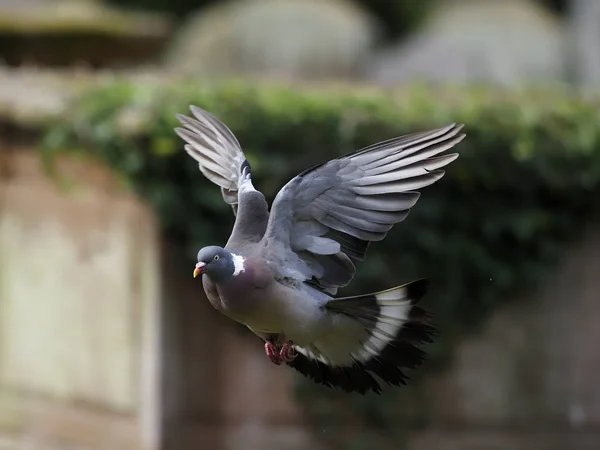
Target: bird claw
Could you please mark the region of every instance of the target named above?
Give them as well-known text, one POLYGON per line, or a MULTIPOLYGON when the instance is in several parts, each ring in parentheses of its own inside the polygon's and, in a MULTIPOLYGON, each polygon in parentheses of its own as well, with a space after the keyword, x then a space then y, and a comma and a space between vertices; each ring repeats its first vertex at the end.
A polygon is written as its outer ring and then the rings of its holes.
POLYGON ((291 362, 296 358, 297 354, 292 342, 286 342, 279 348, 271 342, 267 341, 265 344, 265 353, 271 362, 279 366, 283 362, 287 363, 291 362))
POLYGON ((288 342, 283 344, 279 353, 279 356, 282 361, 288 363, 293 361, 297 356, 296 350, 295 350, 292 342, 288 342))
POLYGON ((271 362, 277 365, 280 365, 282 361, 282 358, 280 357, 280 353, 275 345, 271 342, 265 342, 265 352, 266 356, 270 359, 271 362))

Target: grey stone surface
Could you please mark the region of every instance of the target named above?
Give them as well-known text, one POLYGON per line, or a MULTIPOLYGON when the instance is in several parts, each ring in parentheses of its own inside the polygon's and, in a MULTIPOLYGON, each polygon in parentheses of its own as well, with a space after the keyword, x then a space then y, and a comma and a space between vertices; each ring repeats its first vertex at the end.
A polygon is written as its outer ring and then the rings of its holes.
POLYGON ((431 420, 428 429, 411 437, 412 449, 438 448, 442 441, 445 449, 519 449, 540 448, 558 450, 600 448, 600 390, 597 382, 600 371, 600 278, 600 230, 596 228, 581 236, 579 243, 569 252, 556 270, 550 273, 534 297, 519 300, 495 312, 481 332, 466 339, 458 348, 455 360, 449 370, 428 380, 424 389, 427 393, 431 420))
POLYGON ((221 3, 199 11, 189 19, 165 55, 164 64, 172 71, 194 74, 219 74, 258 73, 276 77, 292 77, 309 78, 357 76, 363 59, 370 50, 376 37, 376 26, 371 17, 352 2, 345 0, 239 0, 221 3))
POLYGON ((541 6, 528 0, 452 0, 442 3, 440 8, 414 36, 374 56, 367 64, 368 78, 376 83, 390 85, 413 81, 429 81, 439 83, 458 83, 489 82, 506 86, 515 86, 525 82, 549 82, 560 81, 565 78, 565 53, 566 37, 564 24, 541 6))
POLYGON ((600 2, 596 0, 571 0, 571 5, 569 17, 569 22, 571 31, 570 36, 571 37, 570 46, 569 61, 572 65, 572 78, 579 86, 597 86, 600 82, 600 2))
POLYGON ((590 450, 598 450, 600 443, 600 433, 588 432, 577 433, 556 431, 489 430, 468 433, 458 430, 453 431, 429 432, 423 433, 412 441, 406 450, 432 450, 436 449, 453 450, 590 450))
POLYGON ((133 195, 125 190, 105 167, 89 160, 58 158, 56 175, 63 183, 49 177, 35 151, 27 146, 14 146, 3 140, 0 155, 3 171, 0 182, 0 445, 3 438, 16 442, 14 448, 27 448, 28 443, 36 443, 32 448, 67 448, 156 450, 160 439, 158 391, 159 387, 158 310, 160 290, 157 229, 151 212, 133 195))

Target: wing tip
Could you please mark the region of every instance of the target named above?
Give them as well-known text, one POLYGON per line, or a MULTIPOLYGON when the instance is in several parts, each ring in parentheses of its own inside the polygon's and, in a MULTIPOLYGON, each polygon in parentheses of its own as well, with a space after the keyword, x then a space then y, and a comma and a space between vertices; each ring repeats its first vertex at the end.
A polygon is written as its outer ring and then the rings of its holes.
POLYGON ((446 143, 451 142, 450 148, 456 145, 460 142, 466 137, 466 133, 459 133, 464 128, 465 124, 453 122, 445 126, 438 128, 432 129, 428 131, 423 132, 423 134, 427 135, 426 140, 438 140, 438 144, 446 143))
MULTIPOLYGON (((447 165, 451 163, 457 159, 457 158, 461 155, 457 152, 448 154, 444 155, 446 156, 448 160, 445 165, 447 165)), ((464 134, 463 136, 465 136, 464 134)))
POLYGON ((465 125, 464 123, 456 122, 451 122, 451 123, 444 127, 441 128, 444 129, 450 129, 454 130, 459 131, 463 129, 465 125))
POLYGON ((176 118, 185 130, 198 134, 198 133, 194 128, 200 125, 201 127, 201 121, 181 113, 176 113, 175 116, 176 118))
POLYGON ((177 135, 182 139, 187 142, 188 142, 188 140, 187 133, 189 132, 186 128, 180 127, 175 127, 174 130, 177 135))
POLYGON ((466 133, 460 133, 459 135, 454 138, 453 146, 457 145, 465 139, 467 135, 466 133))
POLYGON ((191 104, 190 103, 189 108, 190 111, 195 117, 200 118, 201 116, 205 116, 207 115, 211 116, 211 114, 207 111, 195 105, 191 104))
POLYGON ((197 132, 188 128, 184 127, 177 127, 173 129, 177 135, 184 141, 189 145, 193 145, 194 147, 203 146, 197 139, 201 136, 197 132))

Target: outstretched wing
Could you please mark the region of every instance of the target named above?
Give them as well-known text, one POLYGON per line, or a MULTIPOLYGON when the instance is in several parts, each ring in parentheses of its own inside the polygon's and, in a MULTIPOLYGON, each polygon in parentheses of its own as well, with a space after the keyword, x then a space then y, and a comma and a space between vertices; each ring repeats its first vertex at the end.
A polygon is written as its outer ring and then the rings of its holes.
POLYGON ((462 125, 453 124, 442 128, 400 137, 379 143, 304 171, 285 185, 274 200, 265 237, 265 258, 272 263, 282 277, 305 282, 334 295, 338 288, 349 284, 355 273, 354 262, 363 260, 370 242, 382 240, 393 225, 404 220, 421 195, 416 190, 436 182, 445 174, 441 168, 457 159, 458 153, 439 155, 459 143, 466 135, 460 132, 462 125))
POLYGON ((189 106, 194 118, 178 114, 177 118, 184 127, 175 129, 176 133, 186 142, 185 149, 188 154, 197 161, 201 172, 211 181, 220 187, 224 201, 230 205, 236 218, 236 222, 228 245, 232 244, 237 246, 260 241, 264 234, 268 220, 268 206, 262 193, 254 189, 251 179, 251 168, 236 137, 223 123, 206 111, 196 106, 189 106))
POLYGON ((175 128, 176 133, 187 143, 184 147, 186 152, 197 161, 201 172, 211 181, 220 187, 224 201, 232 206, 233 212, 237 214, 239 182, 243 167, 247 160, 235 135, 220 121, 206 111, 196 106, 189 106, 194 118, 179 114, 175 115, 184 128, 175 128))

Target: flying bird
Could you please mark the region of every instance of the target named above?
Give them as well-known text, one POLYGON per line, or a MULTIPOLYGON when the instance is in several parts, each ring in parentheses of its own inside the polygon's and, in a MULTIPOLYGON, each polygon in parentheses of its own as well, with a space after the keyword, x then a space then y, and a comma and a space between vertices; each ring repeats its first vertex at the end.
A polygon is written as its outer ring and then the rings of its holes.
POLYGON ((349 284, 355 275, 356 263, 363 261, 371 242, 381 241, 394 225, 404 220, 421 195, 417 190, 434 183, 445 175, 441 168, 458 158, 458 153, 442 154, 463 140, 462 125, 454 124, 381 142, 305 170, 290 180, 276 195, 270 210, 263 194, 253 186, 251 168, 237 139, 227 126, 203 109, 190 105, 192 116, 176 114, 181 126, 174 130, 185 141, 184 150, 198 162, 200 171, 221 189, 223 200, 232 207, 235 221, 230 238, 224 247, 212 245, 199 250, 193 276, 201 276, 206 296, 216 310, 247 327, 263 340, 266 356, 276 365, 285 364, 317 383, 351 392, 382 392, 380 381, 399 386, 407 383, 406 370, 420 366, 426 354, 421 345, 431 341, 437 330, 428 322, 430 316, 418 303, 430 285, 426 278, 374 293, 348 297, 336 297, 338 289, 349 284))

